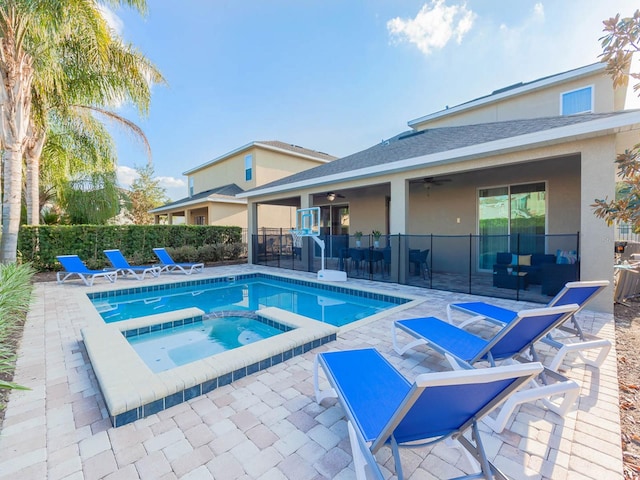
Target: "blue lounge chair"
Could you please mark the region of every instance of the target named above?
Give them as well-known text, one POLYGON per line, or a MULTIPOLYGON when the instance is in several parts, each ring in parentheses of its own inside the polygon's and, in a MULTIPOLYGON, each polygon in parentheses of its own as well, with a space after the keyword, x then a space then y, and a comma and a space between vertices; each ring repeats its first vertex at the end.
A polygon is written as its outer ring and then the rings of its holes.
POLYGON ((154 252, 160 261, 161 271, 166 271, 171 272, 178 270, 188 275, 195 272, 202 272, 204 268, 204 263, 175 263, 165 248, 153 248, 154 252))
POLYGON ((139 280, 144 279, 145 275, 148 273, 154 277, 158 277, 161 269, 159 266, 146 265, 142 266, 131 266, 121 252, 117 248, 103 251, 109 261, 115 270, 125 276, 130 275, 139 280))
MULTIPOLYGON (((454 369, 463 369, 472 368, 481 362, 487 362, 492 366, 504 361, 529 361, 522 355, 529 353, 534 362, 539 360, 534 344, 554 329, 566 321, 579 307, 575 304, 565 305, 520 311, 491 338, 485 339, 434 317, 429 317, 395 321, 392 326, 392 338, 395 351, 401 355, 410 349, 420 345, 426 345, 443 355, 454 369), (397 328, 416 339, 402 348, 398 343, 397 328)), ((511 403, 505 404, 496 420, 486 419, 489 426, 498 432, 503 429, 514 409, 521 403, 541 399, 547 408, 561 416, 565 415, 573 405, 579 393, 579 386, 573 381, 550 369, 546 369, 540 377, 541 384, 532 384, 535 388, 520 392, 513 398, 511 403)))
POLYGON ((113 283, 117 280, 117 272, 115 271, 93 270, 88 268, 80 258, 76 255, 61 255, 56 257, 66 271, 57 272, 56 277, 58 283, 62 283, 73 275, 78 275, 87 286, 92 286, 96 277, 103 277, 113 283))
MULTIPOLYGON (((578 308, 570 318, 573 328, 568 327, 566 322, 558 327, 555 332, 551 332, 541 340, 545 343, 559 350, 548 365, 551 370, 557 370, 563 362, 567 354, 574 351, 584 363, 598 368, 604 362, 611 348, 611 342, 583 332, 581 327, 576 318, 576 314, 581 310, 595 297, 609 285, 609 281, 590 281, 570 282, 546 305, 550 307, 569 304, 577 304, 578 308), (582 351, 599 350, 598 356, 593 360, 585 356, 582 351)), ((460 311, 473 317, 459 324, 458 327, 463 328, 472 323, 479 320, 486 320, 492 323, 503 325, 508 324, 517 316, 517 312, 484 302, 467 302, 463 303, 455 303, 447 305, 447 316, 449 323, 452 323, 452 310, 460 311)))
POLYGON ((393 454, 398 478, 403 478, 399 448, 419 447, 447 440, 456 440, 476 466, 479 462, 481 472, 465 478, 507 479, 505 475, 490 463, 483 448, 478 422, 543 370, 540 363, 519 364, 485 369, 428 373, 419 375, 412 384, 374 349, 319 353, 315 359, 314 382, 317 403, 328 397, 337 397, 346 414, 357 479, 384 477, 373 455, 382 447, 389 444, 393 454), (321 365, 331 388, 321 391, 319 387, 318 370, 321 365), (471 429, 471 435, 464 434, 471 429))

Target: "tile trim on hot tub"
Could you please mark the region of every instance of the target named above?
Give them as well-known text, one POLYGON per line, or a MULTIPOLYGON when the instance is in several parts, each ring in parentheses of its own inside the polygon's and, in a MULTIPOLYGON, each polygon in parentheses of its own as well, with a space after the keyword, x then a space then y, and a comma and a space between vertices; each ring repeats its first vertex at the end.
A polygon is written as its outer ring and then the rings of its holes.
MULTIPOLYGON (((211 391, 240 378, 265 369, 311 350, 336 339, 339 328, 273 307, 259 310, 259 315, 268 321, 272 321, 292 328, 280 335, 159 373, 153 373, 128 343, 121 330, 131 329, 132 325, 105 324, 82 328, 82 336, 104 398, 113 426, 117 427, 134 421, 211 391)), ((160 314, 126 322, 139 322, 135 328, 147 328, 150 321, 159 320, 163 323, 176 320, 157 318, 167 314, 160 314)), ((192 317, 195 309, 185 309, 192 317)))

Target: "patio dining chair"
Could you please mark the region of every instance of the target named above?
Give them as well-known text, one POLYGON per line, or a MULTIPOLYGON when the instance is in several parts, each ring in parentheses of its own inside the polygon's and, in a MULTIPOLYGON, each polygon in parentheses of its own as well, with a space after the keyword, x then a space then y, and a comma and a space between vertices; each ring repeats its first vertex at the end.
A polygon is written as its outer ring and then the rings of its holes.
POLYGON ((188 262, 176 263, 172 258, 165 248, 153 248, 154 252, 160 261, 161 272, 166 271, 170 272, 179 271, 187 275, 194 273, 202 272, 204 268, 204 263, 188 262))
POLYGON ((159 276, 161 269, 159 266, 147 265, 130 265, 122 253, 117 249, 110 249, 108 250, 104 250, 103 252, 113 267, 113 269, 120 273, 125 277, 130 275, 138 280, 143 280, 147 273, 155 277, 159 276))
POLYGON ((347 417, 347 423, 356 476, 360 480, 367 478, 385 479, 374 455, 386 444, 392 451, 397 477, 402 480, 403 472, 399 449, 420 447, 448 440, 455 441, 474 467, 480 469, 479 473, 463 478, 507 479, 505 475, 487 459, 477 423, 542 371, 543 367, 538 363, 520 364, 477 370, 438 372, 421 374, 411 383, 399 372, 374 348, 365 349, 320 353, 316 355, 314 366, 314 386, 317 403, 328 397, 337 397, 347 417), (318 370, 321 366, 331 388, 320 391, 318 370))
MULTIPOLYGON (((564 324, 558 326, 558 328, 541 339, 546 344, 559 350, 549 363, 550 370, 557 370, 562 364, 566 356, 572 352, 576 352, 578 357, 586 364, 599 368, 606 358, 611 348, 610 341, 584 332, 576 318, 576 314, 580 311, 594 298, 609 285, 609 281, 603 280, 599 281, 590 281, 570 282, 546 305, 550 307, 569 304, 577 304, 578 308, 564 324), (597 350, 598 354, 594 360, 586 356, 583 352, 597 350), (573 328, 569 327, 570 322, 573 328)), ((499 325, 507 324, 517 317, 517 312, 485 302, 465 302, 463 303, 452 303, 447 306, 447 321, 452 324, 452 310, 458 311, 473 316, 457 325, 461 329, 481 319, 499 325)))
POLYGON ((97 278, 102 277, 113 283, 117 280, 117 272, 112 270, 108 271, 102 270, 97 270, 89 269, 79 257, 78 255, 60 255, 56 257, 65 270, 66 271, 58 271, 56 274, 57 282, 61 284, 71 276, 76 275, 88 286, 92 286, 96 277, 97 278))
MULTIPOLYGON (((428 317, 394 321, 392 325, 392 338, 394 350, 401 355, 420 345, 426 345, 442 355, 454 369, 473 368, 486 361, 490 366, 495 366, 498 362, 529 361, 524 355, 528 354, 533 361, 538 362, 538 356, 534 347, 535 343, 564 322, 579 308, 577 304, 557 306, 519 311, 515 318, 505 325, 490 338, 483 338, 437 318, 428 317), (399 346, 397 329, 416 339, 404 346, 399 346)), ((497 432, 502 431, 515 408, 520 404, 540 399, 547 408, 561 416, 565 415, 573 405, 579 393, 579 385, 553 370, 545 369, 539 377, 540 383, 534 382, 531 389, 520 392, 505 405, 496 419, 487 419, 487 424, 497 432)))

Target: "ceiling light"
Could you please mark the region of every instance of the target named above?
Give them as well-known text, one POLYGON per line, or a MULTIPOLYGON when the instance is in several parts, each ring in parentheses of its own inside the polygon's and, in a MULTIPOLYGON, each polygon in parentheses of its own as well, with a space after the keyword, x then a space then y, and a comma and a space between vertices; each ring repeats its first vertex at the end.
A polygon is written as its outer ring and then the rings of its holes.
POLYGON ((331 202, 335 200, 336 196, 336 194, 332 192, 329 192, 327 195, 327 200, 331 202))

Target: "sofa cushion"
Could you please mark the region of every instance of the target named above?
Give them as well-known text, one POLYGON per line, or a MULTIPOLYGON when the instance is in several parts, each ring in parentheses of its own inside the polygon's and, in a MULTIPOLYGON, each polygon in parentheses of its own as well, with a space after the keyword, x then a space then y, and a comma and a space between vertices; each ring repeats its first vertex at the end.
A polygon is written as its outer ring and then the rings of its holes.
POLYGON ((512 254, 507 252, 498 252, 496 255, 496 263, 499 264, 503 265, 507 265, 511 264, 512 258, 512 254))
POLYGON ((531 266, 532 264, 532 255, 519 255, 518 258, 517 264, 521 266, 531 266))
POLYGON ((556 253, 556 259, 557 257, 556 264, 573 264, 577 263, 577 252, 573 250, 562 250, 558 249, 556 253))

